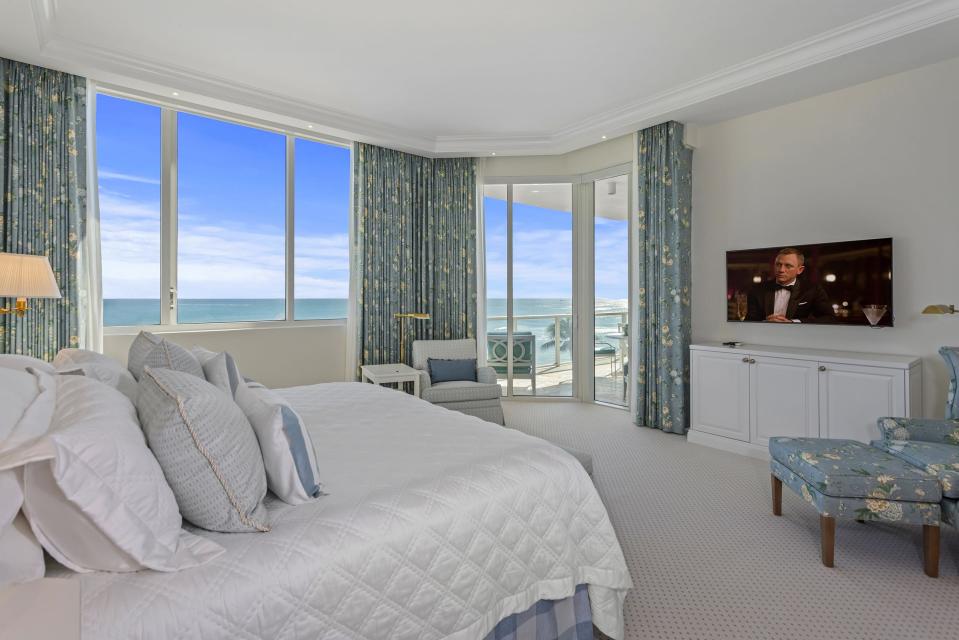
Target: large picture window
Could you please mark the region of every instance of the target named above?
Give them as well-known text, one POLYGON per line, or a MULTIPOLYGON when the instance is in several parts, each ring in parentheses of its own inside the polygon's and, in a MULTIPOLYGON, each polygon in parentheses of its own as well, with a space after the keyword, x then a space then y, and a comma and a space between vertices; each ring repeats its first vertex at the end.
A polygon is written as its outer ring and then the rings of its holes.
POLYGON ((346 317, 349 279, 350 148, 99 93, 97 100, 97 143, 103 267, 105 326, 125 326, 339 319, 346 317))

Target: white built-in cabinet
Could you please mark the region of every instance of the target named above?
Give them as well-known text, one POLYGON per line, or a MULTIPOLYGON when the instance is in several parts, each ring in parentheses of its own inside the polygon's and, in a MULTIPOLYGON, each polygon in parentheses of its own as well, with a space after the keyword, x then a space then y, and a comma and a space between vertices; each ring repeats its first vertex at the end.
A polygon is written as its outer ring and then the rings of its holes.
POLYGON ((691 422, 688 441, 760 457, 766 457, 769 438, 775 436, 846 438, 867 442, 880 437, 876 419, 883 416, 917 416, 921 407, 921 362, 917 357, 743 344, 733 348, 713 343, 691 345, 691 422))

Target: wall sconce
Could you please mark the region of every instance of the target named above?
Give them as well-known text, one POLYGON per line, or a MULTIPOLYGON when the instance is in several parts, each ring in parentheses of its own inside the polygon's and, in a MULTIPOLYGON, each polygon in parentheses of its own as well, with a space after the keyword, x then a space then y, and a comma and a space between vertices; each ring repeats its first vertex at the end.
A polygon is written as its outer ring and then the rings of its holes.
POLYGON ((22 318, 28 310, 26 298, 62 298, 47 256, 41 256, 7 253, 0 253, 0 297, 11 297, 16 298, 15 308, 0 308, 0 315, 13 313, 22 318))
POLYGON ((927 306, 922 312, 922 314, 932 315, 951 314, 956 314, 956 307, 952 304, 936 304, 927 306))

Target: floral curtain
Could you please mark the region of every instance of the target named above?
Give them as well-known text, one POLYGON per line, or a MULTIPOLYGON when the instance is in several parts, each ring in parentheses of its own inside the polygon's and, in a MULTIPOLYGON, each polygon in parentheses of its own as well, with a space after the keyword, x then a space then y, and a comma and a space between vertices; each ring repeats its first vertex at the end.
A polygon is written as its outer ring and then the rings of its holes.
MULTIPOLYGON (((0 218, 0 252, 47 255, 62 293, 62 299, 29 299, 30 309, 22 319, 10 314, 0 316, 0 353, 19 353, 50 360, 60 348, 79 345, 77 263, 78 248, 85 236, 87 143, 86 134, 86 79, 68 74, 0 58, 0 218)), ((15 300, 0 298, 0 306, 11 306, 15 300)))
POLYGON ((691 333, 690 306, 691 234, 691 175, 692 151, 683 145, 683 124, 668 122, 638 132, 638 208, 637 212, 638 262, 632 299, 635 330, 632 404, 636 424, 681 434, 689 427, 689 345, 691 333))
POLYGON ((476 248, 475 160, 470 158, 426 158, 358 142, 354 148, 355 271, 357 275, 356 315, 357 365, 400 362, 400 339, 405 332, 404 360, 409 364, 414 339, 455 339, 475 336, 477 283, 475 270, 476 248), (429 313, 430 320, 395 319, 393 313, 429 313))

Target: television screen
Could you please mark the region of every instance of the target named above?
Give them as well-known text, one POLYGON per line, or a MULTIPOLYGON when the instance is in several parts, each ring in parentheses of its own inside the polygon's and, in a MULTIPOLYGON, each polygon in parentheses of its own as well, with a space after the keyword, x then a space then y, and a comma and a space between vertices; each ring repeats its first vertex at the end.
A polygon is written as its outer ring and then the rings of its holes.
POLYGON ((727 320, 734 322, 763 322, 793 324, 825 324, 875 326, 893 326, 892 263, 892 238, 727 251, 727 320))

